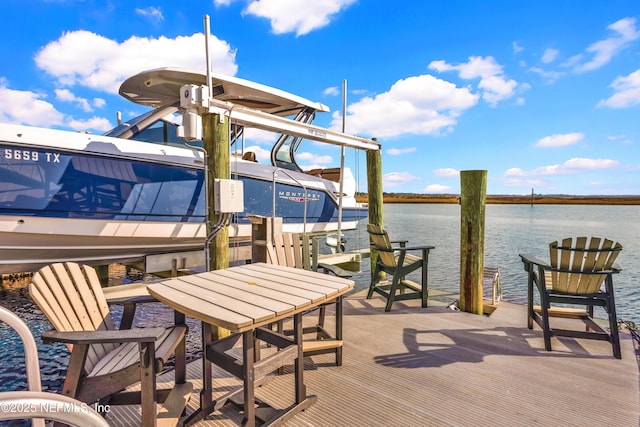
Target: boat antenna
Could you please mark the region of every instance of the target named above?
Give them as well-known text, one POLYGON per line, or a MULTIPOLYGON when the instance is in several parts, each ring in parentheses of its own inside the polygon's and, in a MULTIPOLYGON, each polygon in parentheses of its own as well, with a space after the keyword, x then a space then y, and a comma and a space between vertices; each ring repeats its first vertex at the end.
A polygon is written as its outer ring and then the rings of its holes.
POLYGON ((206 86, 210 86, 212 83, 210 56, 209 40, 210 34, 210 20, 209 15, 205 14, 204 16, 205 38, 206 62, 206 73, 207 81, 206 86))
MULTIPOLYGON (((339 183, 338 217, 338 224, 336 242, 336 252, 344 252, 342 249, 342 239, 341 235, 342 221, 343 201, 344 187, 344 175, 345 153, 345 146, 342 144, 341 149, 340 178, 339 183)), ((342 83, 342 133, 345 133, 346 127, 346 94, 347 82, 345 78, 342 83)))

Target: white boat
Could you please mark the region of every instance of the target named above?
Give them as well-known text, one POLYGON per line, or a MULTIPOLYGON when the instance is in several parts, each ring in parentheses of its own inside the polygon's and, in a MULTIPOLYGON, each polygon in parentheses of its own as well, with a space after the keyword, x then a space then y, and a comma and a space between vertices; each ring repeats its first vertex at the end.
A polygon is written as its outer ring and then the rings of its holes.
MULTIPOLYGON (((4 124, 0 124, 0 273, 33 271, 46 264, 58 261, 71 261, 101 264, 138 260, 149 254, 202 249, 206 233, 202 151, 186 146, 176 133, 180 122, 179 89, 184 84, 205 85, 207 77, 202 73, 169 68, 162 68, 141 73, 126 80, 120 88, 120 94, 137 103, 152 106, 152 110, 101 135, 4 124)), ((354 229, 367 212, 354 200, 355 182, 347 168, 343 174, 342 215, 338 214, 340 192, 339 169, 304 171, 296 164, 295 156, 301 145, 301 137, 281 135, 275 143, 271 154, 272 164, 256 163, 252 155, 239 149, 237 156, 231 156, 232 178, 244 181, 244 212, 235 215, 229 230, 230 240, 250 237, 248 214, 283 217, 283 232, 325 232, 354 229)), ((294 122, 310 125, 316 113, 328 111, 328 107, 279 90, 237 78, 213 75, 211 85, 215 99, 253 111, 280 117, 293 117, 294 122)), ((243 128, 238 125, 232 127, 232 139, 239 145, 243 128)))

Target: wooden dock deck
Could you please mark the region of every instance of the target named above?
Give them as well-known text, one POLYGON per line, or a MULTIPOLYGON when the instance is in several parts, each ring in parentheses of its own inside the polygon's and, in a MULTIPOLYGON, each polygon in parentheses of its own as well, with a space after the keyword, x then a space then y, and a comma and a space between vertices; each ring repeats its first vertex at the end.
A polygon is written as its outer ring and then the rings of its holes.
MULTIPOLYGON (((391 312, 385 314, 383 300, 377 297, 367 301, 363 291, 348 296, 345 301, 345 337, 343 366, 333 366, 331 355, 314 356, 305 360, 305 382, 309 394, 317 395, 317 402, 284 425, 291 426, 442 426, 490 425, 495 426, 546 425, 579 426, 596 425, 639 426, 640 401, 638 360, 634 341, 628 333, 621 333, 623 360, 614 359, 608 342, 567 338, 553 339, 554 352, 545 352, 541 330, 527 330, 525 306, 501 302, 498 309, 489 317, 453 311, 446 307, 456 296, 432 294, 429 308, 420 308, 418 300, 395 302, 391 312)), ((277 407, 286 407, 294 399, 290 374, 275 377, 256 392, 264 392, 265 400, 277 407)), ((197 425, 237 426, 240 420, 237 413, 226 407, 197 425)), ((135 425, 136 407, 113 408, 107 416, 110 424, 126 426, 135 425)), ((188 375, 195 382, 189 413, 198 405, 201 360, 188 365, 188 375)), ((225 388, 238 382, 219 372, 225 378, 213 384, 225 388)))

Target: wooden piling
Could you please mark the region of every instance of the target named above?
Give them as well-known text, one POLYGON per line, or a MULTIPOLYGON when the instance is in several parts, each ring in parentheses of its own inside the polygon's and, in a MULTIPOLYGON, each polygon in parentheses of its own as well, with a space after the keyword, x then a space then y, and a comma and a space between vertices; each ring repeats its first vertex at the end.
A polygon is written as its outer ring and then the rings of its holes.
MULTIPOLYGON (((207 228, 207 235, 211 230, 211 224, 216 224, 219 220, 221 215, 216 213, 214 209, 214 182, 216 178, 223 179, 229 179, 230 175, 229 155, 230 151, 229 140, 229 119, 223 115, 217 114, 202 114, 203 136, 203 142, 204 148, 208 154, 208 175, 206 178, 209 184, 208 190, 209 214, 207 228)), ((228 232, 228 227, 225 226, 217 235, 215 235, 209 244, 209 270, 215 270, 229 267, 228 232)))
MULTIPOLYGON (((382 177, 382 156, 380 150, 368 150, 366 153, 367 173, 368 193, 368 222, 372 224, 379 225, 383 230, 384 226, 383 198, 382 177)), ((373 273, 377 259, 377 252, 372 250, 370 254, 371 271, 373 273)))
MULTIPOLYGON (((203 146, 208 155, 207 164, 208 169, 206 178, 208 183, 208 208, 207 235, 211 232, 211 224, 217 224, 221 215, 216 213, 214 207, 214 183, 216 178, 225 179, 230 179, 230 166, 229 119, 222 114, 202 114, 203 146)), ((228 227, 224 226, 212 239, 209 243, 209 263, 208 267, 210 271, 229 267, 229 250, 228 227)), ((219 327, 212 327, 212 334, 214 339, 230 336, 230 331, 219 327)))
POLYGON ((461 224, 460 231, 461 235, 460 246, 460 307, 462 311, 483 315, 483 280, 484 258, 484 236, 486 197, 487 170, 460 171, 461 187, 461 224))

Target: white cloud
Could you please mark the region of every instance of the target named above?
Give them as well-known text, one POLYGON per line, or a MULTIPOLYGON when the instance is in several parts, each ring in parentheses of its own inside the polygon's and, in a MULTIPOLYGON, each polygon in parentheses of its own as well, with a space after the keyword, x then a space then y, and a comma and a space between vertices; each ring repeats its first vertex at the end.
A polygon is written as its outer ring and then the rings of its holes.
POLYGON ((441 168, 433 171, 434 175, 441 177, 459 177, 459 175, 460 171, 452 168, 441 168))
POLYGON ((149 19, 149 20, 153 22, 158 23, 164 20, 164 17, 160 8, 151 6, 146 8, 136 8, 135 11, 137 14, 149 19))
POLYGON ((551 48, 547 48, 543 54, 541 58, 542 62, 546 64, 553 62, 557 57, 559 53, 559 50, 551 48))
POLYGON ((572 158, 561 164, 551 165, 539 167, 530 171, 525 171, 519 168, 511 168, 504 172, 504 177, 522 177, 533 176, 556 175, 565 175, 578 173, 583 171, 609 169, 614 169, 620 167, 620 162, 616 160, 608 159, 572 158))
MULTIPOLYGON (((635 18, 624 18, 606 27, 615 33, 608 38, 596 42, 587 47, 586 51, 593 56, 588 62, 574 66, 574 71, 579 72, 590 71, 601 67, 609 62, 616 55, 621 51, 629 46, 632 41, 640 38, 640 32, 635 25, 636 21, 635 18)), ((577 58, 578 61, 583 58, 577 58)))
POLYGON ((614 136, 609 136, 607 139, 610 141, 619 142, 620 144, 627 145, 633 144, 632 140, 625 135, 612 135, 614 136))
MULTIPOLYGON (((458 88, 452 83, 441 80, 431 75, 420 75, 397 81, 387 92, 371 97, 366 97, 348 107, 347 124, 347 132, 353 134, 364 134, 376 137, 390 137, 406 134, 437 134, 456 124, 456 119, 463 111, 476 105, 478 96, 470 92, 468 88, 458 88)), ((332 128, 341 129, 342 118, 340 113, 334 112, 332 120, 332 128)))
POLYGON ((536 187, 545 186, 545 181, 538 179, 525 179, 509 177, 509 178, 499 180, 507 187, 536 187))
POLYGON ((555 71, 548 71, 543 69, 539 67, 532 67, 528 70, 535 73, 546 79, 548 83, 552 83, 559 79, 560 78, 567 74, 565 72, 555 71))
POLYGON ((555 147, 559 147, 571 145, 576 143, 580 141, 584 138, 584 133, 575 132, 574 133, 562 134, 554 134, 543 138, 537 141, 533 146, 544 148, 555 147))
MULTIPOLYGON (((45 127, 65 127, 80 131, 88 131, 92 130, 102 132, 110 129, 114 126, 105 118, 95 116, 85 120, 78 120, 59 111, 50 103, 44 99, 45 95, 35 92, 14 90, 7 88, 4 80, 0 78, 0 123, 6 123, 45 127)), ((78 103, 85 111, 92 111, 86 99, 75 97, 71 92, 64 90, 56 90, 56 98, 62 101, 78 103)), ((97 100, 104 101, 98 98, 97 100)))
POLYGON ((383 175, 383 187, 387 187, 390 188, 400 186, 409 182, 414 181, 419 179, 419 178, 407 172, 392 172, 383 175))
POLYGON ((245 127, 244 130, 245 140, 248 140, 252 142, 259 143, 263 142, 271 144, 275 141, 279 134, 270 131, 262 130, 255 128, 251 128, 245 127))
POLYGON ((637 105, 640 105, 640 68, 627 76, 623 76, 616 78, 610 86, 614 89, 615 93, 611 97, 599 101, 598 107, 625 108, 637 105))
POLYGON ((428 186, 423 190, 424 193, 435 194, 442 194, 451 193, 452 191, 451 187, 444 185, 437 184, 433 184, 428 186))
POLYGON ((92 101, 93 105, 97 108, 101 108, 105 106, 106 104, 106 100, 102 98, 94 98, 92 101))
MULTIPOLYGON (((194 69, 205 69, 204 36, 201 32, 188 36, 179 36, 173 39, 162 36, 158 38, 132 37, 120 43, 116 41, 88 31, 81 31, 66 32, 58 39, 49 43, 38 52, 35 58, 37 66, 58 79, 59 85, 71 87, 76 84, 116 94, 120 84, 124 79, 141 71, 154 68, 167 66, 167 52, 171 52, 171 62, 172 66, 194 69)), ((227 43, 212 36, 210 42, 212 60, 220 73, 232 75, 236 74, 235 52, 227 43)))
POLYGON ((339 95, 341 91, 340 90, 338 87, 334 86, 333 87, 329 87, 327 88, 323 91, 323 95, 334 96, 335 96, 339 95))
POLYGON ((515 95, 518 84, 515 80, 507 78, 504 73, 502 65, 498 64, 492 56, 487 57, 473 56, 469 58, 468 62, 456 65, 449 64, 442 60, 433 61, 429 64, 429 68, 439 72, 452 71, 457 71, 461 79, 481 79, 477 87, 483 91, 482 98, 493 107, 500 101, 507 99, 515 95))
POLYGON ((386 153, 390 155, 398 155, 415 152, 417 148, 413 147, 412 147, 401 149, 393 148, 386 150, 386 153))
POLYGON ((304 35, 312 31, 328 25, 337 13, 353 4, 357 0, 316 0, 312 1, 304 0, 252 0, 242 13, 269 19, 272 31, 276 34, 282 34, 291 32, 295 32, 297 36, 304 35))
POLYGON ((60 112, 50 103, 44 100, 45 96, 36 92, 15 90, 7 88, 4 79, 0 78, 0 122, 16 124, 23 124, 35 126, 51 126, 62 125, 64 121, 64 115, 60 112))
POLYGON ((69 102, 74 103, 80 107, 83 111, 88 112, 93 111, 92 107, 87 99, 75 96, 72 92, 67 89, 55 89, 56 98, 65 102, 69 102))
POLYGON ((512 44, 513 52, 516 53, 516 54, 521 52, 524 51, 524 47, 522 47, 517 41, 513 41, 512 44))
POLYGON ((313 153, 307 152, 300 152, 302 153, 297 153, 295 158, 298 162, 303 161, 316 164, 330 164, 333 160, 331 156, 327 155, 318 155, 313 153))
POLYGON ((74 130, 79 131, 86 131, 90 129, 98 130, 103 132, 111 129, 114 126, 105 118, 95 116, 85 120, 70 119, 66 122, 66 126, 67 126, 74 130))

